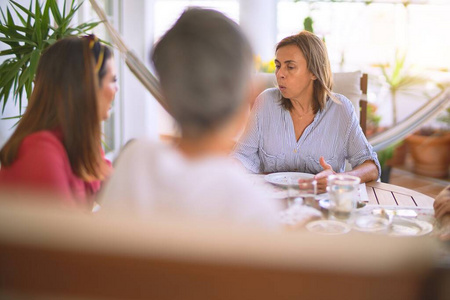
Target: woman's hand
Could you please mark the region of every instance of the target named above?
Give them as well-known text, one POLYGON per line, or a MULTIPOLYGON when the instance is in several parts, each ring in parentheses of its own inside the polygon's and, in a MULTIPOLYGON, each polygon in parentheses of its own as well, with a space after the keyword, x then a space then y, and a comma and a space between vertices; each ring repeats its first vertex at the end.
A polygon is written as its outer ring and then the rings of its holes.
POLYGON ((435 217, 439 220, 440 224, 440 229, 439 238, 445 241, 450 240, 450 186, 446 187, 436 198, 433 204, 435 212, 435 217))
POLYGON ((435 216, 438 220, 439 219, 443 218, 446 214, 450 214, 450 186, 449 186, 440 193, 436 198, 433 204, 435 212, 435 216))
POLYGON ((317 180, 317 187, 318 193, 324 193, 326 192, 327 182, 327 177, 330 175, 336 174, 331 165, 328 164, 325 160, 323 156, 321 156, 320 159, 320 164, 324 170, 313 177, 317 180))

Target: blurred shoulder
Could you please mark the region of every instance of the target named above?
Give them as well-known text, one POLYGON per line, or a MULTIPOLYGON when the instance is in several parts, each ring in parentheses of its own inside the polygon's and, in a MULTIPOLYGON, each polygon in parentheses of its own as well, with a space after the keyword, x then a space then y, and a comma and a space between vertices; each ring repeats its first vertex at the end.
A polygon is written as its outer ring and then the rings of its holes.
POLYGON ((206 157, 191 164, 191 170, 196 170, 197 178, 206 175, 207 178, 203 178, 203 180, 208 181, 210 185, 216 187, 221 186, 227 194, 237 191, 244 191, 251 187, 249 183, 248 176, 244 168, 240 165, 235 164, 229 157, 212 156, 210 157, 206 157))
POLYGON ((128 142, 123 148, 117 160, 118 165, 138 164, 145 164, 145 162, 156 161, 162 156, 166 156, 173 152, 174 152, 173 147, 162 143, 158 141, 147 139, 136 139, 128 142))
POLYGON ((271 108, 275 106, 279 106, 279 102, 281 98, 281 94, 278 88, 271 88, 264 90, 257 98, 255 102, 255 106, 261 109, 266 108, 271 108))

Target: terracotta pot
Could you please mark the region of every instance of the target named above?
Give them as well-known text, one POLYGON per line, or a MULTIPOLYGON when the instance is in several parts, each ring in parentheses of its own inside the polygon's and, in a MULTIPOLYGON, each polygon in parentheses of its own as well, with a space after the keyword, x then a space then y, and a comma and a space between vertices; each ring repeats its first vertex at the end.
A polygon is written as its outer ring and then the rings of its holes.
POLYGON ((406 139, 414 162, 414 172, 421 175, 438 178, 447 177, 450 164, 450 133, 439 136, 426 136, 415 134, 411 135, 406 139))

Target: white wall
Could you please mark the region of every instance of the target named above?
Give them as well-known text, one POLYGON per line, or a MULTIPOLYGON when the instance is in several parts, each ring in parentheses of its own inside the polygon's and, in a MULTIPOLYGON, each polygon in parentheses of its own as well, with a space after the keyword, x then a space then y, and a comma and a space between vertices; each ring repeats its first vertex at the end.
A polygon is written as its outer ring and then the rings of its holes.
POLYGON ((273 59, 277 35, 277 0, 266 0, 262 1, 258 0, 240 0, 240 17, 239 22, 244 31, 247 35, 253 47, 255 54, 260 55, 263 61, 267 61, 273 59))

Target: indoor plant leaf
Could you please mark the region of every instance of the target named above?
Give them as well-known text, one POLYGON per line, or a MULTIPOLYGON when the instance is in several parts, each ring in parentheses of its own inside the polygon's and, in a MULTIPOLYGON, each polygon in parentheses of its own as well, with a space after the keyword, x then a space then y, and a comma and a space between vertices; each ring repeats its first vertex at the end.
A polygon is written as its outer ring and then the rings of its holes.
POLYGON ((30 70, 31 81, 34 81, 34 77, 37 70, 37 68, 39 60, 41 53, 41 51, 36 49, 36 50, 33 51, 30 58, 29 70, 30 70))
POLYGON ((27 22, 18 11, 15 6, 11 7, 13 8, 16 13, 16 14, 19 18, 23 26, 27 26, 27 22))
POLYGON ((4 34, 13 35, 17 37, 29 38, 25 35, 19 33, 22 32, 26 34, 28 33, 29 34, 33 32, 32 30, 26 27, 18 26, 9 26, 7 27, 3 25, 0 25, 0 32, 4 34))
POLYGON ((4 42, 8 44, 16 42, 15 46, 20 46, 19 42, 22 42, 33 46, 37 46, 38 45, 34 42, 29 40, 24 39, 12 38, 7 38, 9 37, 4 38, 0 37, 0 41, 4 42))
POLYGON ((35 75, 41 54, 48 46, 54 43, 59 39, 69 36, 75 35, 86 34, 101 22, 88 22, 74 26, 71 24, 76 12, 81 6, 83 2, 76 4, 75 0, 71 1, 70 6, 66 5, 66 1, 64 1, 64 8, 62 14, 56 0, 47 0, 42 6, 39 0, 31 0, 28 9, 24 6, 14 0, 10 0, 8 8, 4 11, 0 8, 0 41, 9 46, 9 48, 0 51, 0 56, 13 56, 6 59, 0 66, 0 102, 3 101, 2 105, 3 111, 11 92, 14 103, 20 105, 21 110, 23 92, 25 91, 29 98, 31 94, 35 75), (15 23, 12 13, 16 13, 18 21, 15 23), (53 26, 50 22, 54 22, 53 26))
POLYGON ((55 20, 56 25, 57 24, 61 24, 61 19, 62 19, 60 11, 58 6, 56 2, 57 1, 48 1, 50 2, 50 6, 52 14, 55 20))
POLYGON ((28 60, 30 58, 31 54, 26 54, 18 61, 13 64, 12 64, 11 68, 7 74, 0 79, 0 88, 1 90, 6 82, 7 82, 19 74, 19 71, 24 65, 28 60))
POLYGON ((29 53, 33 48, 29 46, 21 46, 23 47, 18 47, 15 49, 11 49, 0 51, 0 56, 3 56, 16 54, 20 56, 24 54, 29 53))
MULTIPOLYGON (((3 95, 8 96, 10 93, 12 86, 13 88, 14 80, 10 80, 10 81, 6 83, 0 93, 0 95, 3 95)), ((6 104, 8 102, 4 102, 2 108, 2 115, 4 111, 5 110, 6 104)))
POLYGON ((34 29, 35 39, 37 42, 38 47, 40 47, 42 42, 42 34, 40 30, 41 26, 41 21, 42 17, 41 10, 38 0, 36 0, 35 3, 35 18, 34 29))
POLYGON ((50 20, 50 6, 49 1, 47 1, 43 10, 41 26, 42 36, 44 37, 44 41, 48 36, 50 20))
MULTIPOLYGON (((24 12, 29 16, 33 17, 33 18, 35 17, 34 12, 33 14, 30 7, 30 9, 26 9, 26 8, 15 1, 11 0, 10 2, 14 4, 14 6, 18 8, 24 12)), ((31 2, 30 5, 32 4, 31 2)))

